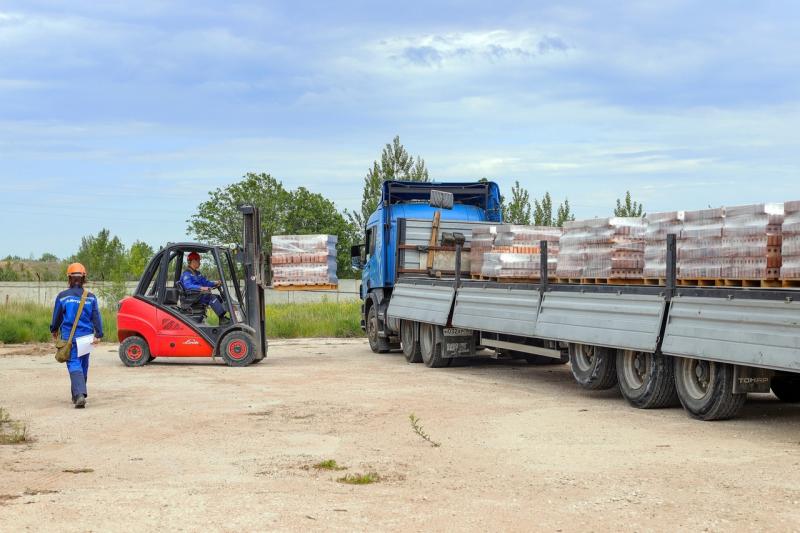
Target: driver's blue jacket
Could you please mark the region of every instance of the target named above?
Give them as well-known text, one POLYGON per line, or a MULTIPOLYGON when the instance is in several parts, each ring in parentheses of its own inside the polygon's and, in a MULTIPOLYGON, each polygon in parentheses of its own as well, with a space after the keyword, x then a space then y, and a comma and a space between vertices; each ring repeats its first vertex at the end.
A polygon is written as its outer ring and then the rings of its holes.
POLYGON ((217 284, 209 280, 198 271, 193 271, 189 268, 181 274, 180 282, 185 290, 199 290, 203 287, 213 287, 217 284))

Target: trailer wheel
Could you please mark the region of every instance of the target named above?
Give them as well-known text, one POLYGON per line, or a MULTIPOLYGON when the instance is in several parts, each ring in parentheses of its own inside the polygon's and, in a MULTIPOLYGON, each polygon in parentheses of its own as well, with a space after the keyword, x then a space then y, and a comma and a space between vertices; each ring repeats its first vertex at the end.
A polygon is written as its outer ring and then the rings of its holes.
POLYGON ((777 374, 771 378, 771 388, 776 397, 782 402, 789 403, 795 403, 800 402, 800 375, 794 374, 777 374))
POLYGON ((241 367, 246 366, 254 362, 256 355, 255 345, 251 336, 241 331, 234 331, 227 334, 223 339, 220 345, 220 350, 223 360, 228 366, 237 367, 241 367))
POLYGON ((734 365, 689 358, 675 358, 674 362, 675 382, 678 396, 682 405, 693 418, 708 421, 730 419, 737 415, 746 401, 746 393, 733 394, 733 387, 734 365))
POLYGON ((145 339, 139 336, 134 335, 128 337, 120 344, 119 351, 119 358, 127 367, 140 367, 150 362, 153 358, 150 353, 149 347, 145 339))
POLYGON ((569 355, 572 374, 579 385, 588 390, 602 390, 611 388, 617 383, 615 354, 608 348, 583 344, 569 343, 569 355))
POLYGON ((420 350, 419 341, 414 341, 414 331, 417 326, 416 322, 403 320, 400 326, 401 348, 408 363, 418 363, 422 362, 422 358, 420 350))
POLYGON ((389 352, 390 348, 388 339, 379 337, 377 310, 374 304, 369 309, 367 317, 367 332, 370 348, 375 353, 385 353, 389 352))
POLYGON ((449 366, 452 360, 451 358, 444 358, 441 354, 441 344, 435 344, 436 330, 437 326, 430 324, 421 323, 419 326, 419 342, 422 360, 427 367, 433 368, 437 368, 449 366))
POLYGON ((662 408, 673 405, 677 405, 678 401, 674 378, 674 364, 669 356, 630 350, 617 350, 616 363, 617 374, 620 390, 623 396, 632 406, 642 409, 662 408))

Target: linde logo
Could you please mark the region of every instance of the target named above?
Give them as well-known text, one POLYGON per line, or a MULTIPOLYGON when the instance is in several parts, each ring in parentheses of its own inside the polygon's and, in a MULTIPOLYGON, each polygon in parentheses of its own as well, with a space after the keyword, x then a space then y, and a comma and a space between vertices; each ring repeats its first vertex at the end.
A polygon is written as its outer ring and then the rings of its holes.
POLYGON ((198 345, 200 344, 199 341, 193 338, 190 338, 183 342, 184 345, 198 345))

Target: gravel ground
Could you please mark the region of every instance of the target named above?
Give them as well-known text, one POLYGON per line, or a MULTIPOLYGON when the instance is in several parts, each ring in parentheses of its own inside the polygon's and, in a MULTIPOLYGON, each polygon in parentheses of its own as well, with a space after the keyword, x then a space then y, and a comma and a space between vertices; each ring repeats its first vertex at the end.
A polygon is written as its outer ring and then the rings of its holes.
POLYGON ((0 405, 28 424, 32 443, 0 446, 0 531, 257 530, 359 530, 660 531, 798 530, 800 522, 800 406, 783 405, 770 395, 753 395, 739 420, 707 424, 689 419, 680 408, 646 411, 631 409, 616 392, 584 393, 572 380, 568 366, 539 367, 517 362, 485 360, 441 370, 406 364, 401 354, 373 355, 365 341, 313 339, 271 343, 269 358, 259 365, 238 370, 205 360, 157 362, 143 368, 126 368, 118 361, 115 345, 102 345, 91 361, 89 406, 82 411, 71 408, 66 370, 52 360, 49 346, 0 346, 0 405), (377 472, 378 483, 355 486, 337 481, 342 475, 377 472), (408 418, 414 413, 436 447, 414 432, 408 418), (346 470, 320 471, 312 465, 332 458, 346 470))

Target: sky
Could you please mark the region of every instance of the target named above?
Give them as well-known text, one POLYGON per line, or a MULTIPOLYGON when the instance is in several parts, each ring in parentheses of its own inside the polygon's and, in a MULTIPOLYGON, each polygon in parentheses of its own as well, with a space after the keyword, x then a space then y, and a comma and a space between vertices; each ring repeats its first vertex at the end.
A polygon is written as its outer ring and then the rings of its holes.
POLYGON ((800 199, 800 5, 790 1, 630 1, 560 2, 478 1, 335 2, 85 1, 0 0, 0 245, 0 255, 72 255, 83 237, 107 228, 128 246, 138 239, 155 246, 187 238, 187 221, 211 190, 238 181, 245 172, 268 172, 291 188, 303 186, 334 201, 339 209, 359 207, 365 173, 396 134, 412 155, 423 157, 434 181, 494 179, 507 196, 516 180, 536 198, 549 191, 557 203, 567 197, 578 219, 611 215, 616 200, 628 190, 650 212, 800 199))

